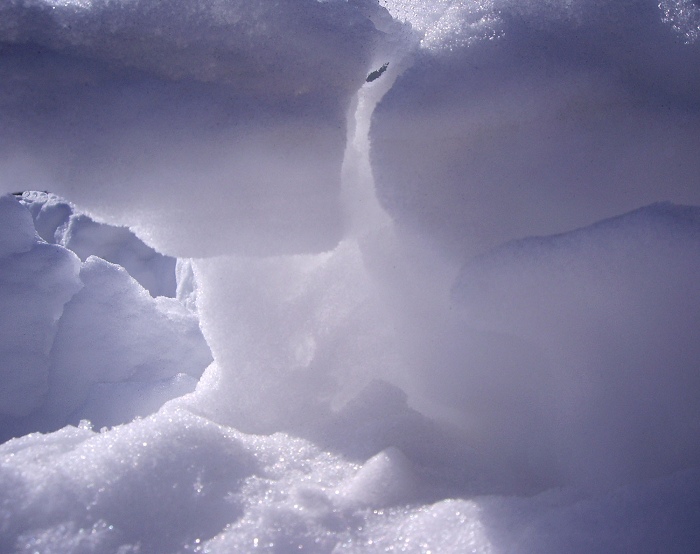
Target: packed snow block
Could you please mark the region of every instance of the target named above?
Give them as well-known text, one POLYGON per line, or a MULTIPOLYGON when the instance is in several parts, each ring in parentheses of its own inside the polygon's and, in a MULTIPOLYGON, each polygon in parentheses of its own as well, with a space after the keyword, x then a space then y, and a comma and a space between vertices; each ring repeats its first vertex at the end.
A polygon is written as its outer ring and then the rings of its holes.
MULTIPOLYGON (((526 2, 505 0, 489 2, 386 2, 389 9, 416 23, 425 35, 412 67, 404 72, 376 108, 371 129, 372 161, 380 201, 394 219, 433 238, 443 251, 462 256, 482 252, 509 239, 563 232, 658 201, 697 204, 700 200, 697 178, 700 167, 697 145, 700 140, 700 73, 687 70, 700 65, 700 43, 681 36, 656 3, 643 0, 627 1, 526 2), (436 16, 419 16, 427 5, 436 5, 436 16), (423 6, 415 12, 405 6, 423 6)), ((685 1, 685 12, 700 18, 700 6, 685 1)))
POLYGON ((340 205, 340 175, 346 137, 346 112, 353 94, 365 80, 384 35, 373 25, 387 13, 367 0, 318 2, 314 0, 246 1, 199 3, 172 0, 165 2, 93 2, 88 5, 43 1, 5 4, 0 8, 2 53, 0 68, 0 186, 45 187, 67 197, 94 219, 131 228, 158 251, 183 258, 233 252, 261 254, 323 251, 334 246, 343 233, 340 205))
POLYGON ((64 306, 82 286, 78 276, 80 261, 73 253, 58 246, 46 244, 35 233, 31 215, 17 200, 9 196, 2 196, 0 200, 0 366, 2 385, 0 389, 0 437, 4 438, 5 427, 17 419, 29 414, 44 402, 48 389, 50 354, 57 328, 57 323, 62 314, 64 306))
POLYGON ((700 409, 696 400, 700 391, 700 329, 698 322, 700 287, 697 277, 700 266, 700 208, 659 203, 582 229, 557 236, 524 239, 506 244, 465 264, 452 295, 469 324, 520 338, 541 348, 549 362, 548 379, 542 383, 555 400, 544 420, 553 425, 551 452, 565 481, 590 486, 605 486, 659 475, 698 464, 700 455, 697 439, 700 409))
POLYGON ((126 227, 117 227, 96 222, 86 215, 77 211, 70 203, 54 194, 36 191, 25 191, 20 199, 21 203, 27 207, 32 214, 37 232, 46 242, 59 244, 73 251, 84 261, 90 256, 94 255, 124 268, 135 279, 154 296, 174 297, 176 292, 175 259, 158 253, 144 243, 126 227))
POLYGON ((96 426, 113 425, 129 421, 136 415, 146 415, 156 409, 166 400, 192 390, 203 370, 211 361, 210 353, 200 331, 196 317, 175 299, 162 297, 154 299, 121 267, 92 256, 81 267, 80 278, 84 286, 65 307, 58 327, 51 354, 49 393, 41 413, 45 426, 55 429, 69 422, 76 423, 81 419, 90 419, 96 426))

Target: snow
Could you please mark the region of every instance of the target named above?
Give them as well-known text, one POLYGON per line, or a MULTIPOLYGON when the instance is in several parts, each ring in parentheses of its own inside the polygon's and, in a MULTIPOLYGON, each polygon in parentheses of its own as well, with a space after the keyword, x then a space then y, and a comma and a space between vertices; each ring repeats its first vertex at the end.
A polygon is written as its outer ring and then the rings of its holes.
POLYGON ((160 296, 175 297, 177 285, 175 273, 176 259, 168 256, 164 256, 145 244, 126 227, 116 227, 95 222, 84 213, 77 212, 72 205, 54 194, 30 191, 24 193, 20 200, 31 211, 37 233, 47 242, 61 245, 76 253, 83 262, 92 254, 122 267, 155 297, 160 296))
POLYGON ((550 433, 555 459, 567 482, 596 487, 659 475, 700 463, 700 451, 696 447, 700 408, 695 398, 698 382, 695 324, 700 307, 696 299, 700 297, 696 279, 700 250, 700 209, 663 203, 654 205, 559 236, 524 239, 506 244, 465 264, 452 294, 474 326, 521 338, 544 354, 547 361, 546 382, 536 392, 550 398, 550 409, 537 427, 550 433))
POLYGON ((41 553, 418 552, 532 553, 591 552, 696 552, 700 547, 700 384, 698 338, 700 247, 700 71, 700 6, 691 0, 378 0, 201 0, 10 0, 0 4, 0 303, 0 551, 41 553))
MULTIPOLYGON (((197 317, 175 298, 154 298, 121 267, 91 255, 82 263, 76 254, 62 246, 45 242, 35 233, 30 210, 13 197, 3 196, 0 209, 6 252, 2 259, 2 330, 0 348, 3 353, 2 435, 3 440, 32 431, 51 431, 85 418, 97 425, 116 425, 156 411, 165 401, 193 390, 197 380, 211 360, 210 352, 200 331, 197 317)), ((95 236, 101 238, 123 233, 123 229, 86 225, 84 229, 99 229, 95 236)), ((26 194, 21 200, 31 208, 38 208, 26 194)), ((139 240, 131 234, 132 241, 125 244, 138 247, 139 240)), ((47 214, 46 205, 40 203, 39 215, 47 214)), ((53 198, 56 206, 66 205, 53 198)))
POLYGON ((97 222, 126 225, 162 253, 184 257, 231 253, 276 253, 316 252, 332 248, 343 234, 340 199, 340 172, 346 137, 345 118, 351 99, 384 49, 376 26, 391 25, 391 18, 367 0, 346 1, 284 0, 273 4, 243 0, 193 3, 185 0, 161 2, 100 0, 91 2, 4 2, 0 8, 0 34, 4 43, 0 81, 3 175, 3 188, 9 192, 45 188, 68 198, 97 222))
POLYGON ((5 196, 0 201, 0 224, 2 228, 2 263, 0 270, 2 313, 2 332, 3 382, 0 412, 4 418, 19 418, 27 415, 37 408, 46 394, 48 386, 50 351, 56 331, 56 321, 60 318, 65 304, 80 287, 79 274, 79 259, 66 249, 36 241, 31 215, 12 198, 5 196))
MULTIPOLYGON (((700 202, 697 184, 700 162, 697 156, 699 74, 688 69, 700 65, 698 49, 679 40, 663 22, 655 2, 609 2, 604 0, 569 2, 437 2, 468 13, 477 5, 497 19, 499 39, 481 38, 475 45, 469 28, 461 29, 460 41, 447 34, 437 46, 427 45, 415 55, 415 62, 398 79, 376 111, 371 133, 373 163, 379 198, 394 219, 436 240, 436 246, 453 255, 472 256, 513 238, 561 233, 662 200, 691 205, 700 202)), ((688 7, 688 14, 700 14, 700 7, 688 7)))

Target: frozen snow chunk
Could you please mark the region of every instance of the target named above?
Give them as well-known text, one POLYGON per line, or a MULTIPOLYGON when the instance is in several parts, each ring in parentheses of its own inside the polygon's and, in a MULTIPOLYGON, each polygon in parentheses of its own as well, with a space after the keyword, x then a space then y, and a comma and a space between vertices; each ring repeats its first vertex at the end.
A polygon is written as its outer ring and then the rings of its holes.
POLYGON ((379 39, 374 23, 382 20, 381 10, 372 2, 365 0, 344 1, 284 0, 271 4, 258 0, 235 0, 206 2, 195 5, 181 0, 168 0, 155 4, 126 0, 83 3, 40 0, 32 2, 15 2, 3 5, 1 11, 0 40, 13 44, 35 44, 58 51, 68 51, 88 58, 108 61, 110 65, 136 68, 169 79, 228 83, 249 95, 284 98, 311 93, 320 97, 344 94, 364 71, 360 69, 379 39))
MULTIPOLYGON (((43 224, 47 237, 60 235, 66 228, 59 220, 70 214, 61 208, 68 205, 57 197, 39 193, 37 198, 24 197, 25 207, 12 197, 0 197, 0 239, 6 247, 0 259, 0 351, 2 355, 3 388, 0 392, 0 441, 34 430, 52 430, 85 417, 100 425, 112 425, 152 413, 169 399, 193 391, 199 376, 212 359, 201 333, 196 316, 175 298, 153 298, 122 268, 92 256, 83 265, 73 252, 56 244, 46 244, 34 231, 30 209, 43 224)), ((130 233, 130 239, 144 246, 130 233)))
POLYGON ((171 388, 164 382, 184 373, 196 380, 212 359, 199 329, 197 318, 175 299, 162 298, 154 299, 121 267, 92 256, 85 261, 80 273, 84 288, 65 306, 51 354, 52 358, 50 388, 45 411, 53 425, 62 425, 85 417, 98 425, 112 425, 130 420, 135 412, 146 416, 138 406, 147 406, 160 396, 167 399, 178 393, 186 381, 173 382, 171 388), (111 401, 102 403, 94 400, 115 395, 111 401), (86 406, 90 395, 94 399, 86 406))
POLYGON ((83 214, 73 214, 69 220, 61 239, 61 244, 73 251, 83 260, 94 255, 122 267, 153 296, 174 297, 176 291, 175 258, 164 256, 145 244, 127 228, 100 224, 83 214))
POLYGON ((48 391, 50 354, 57 328, 57 323, 63 312, 64 306, 81 287, 78 275, 80 262, 74 254, 58 246, 46 244, 36 236, 29 212, 12 197, 0 197, 0 351, 2 382, 0 389, 0 441, 16 419, 25 416, 41 405, 48 391))
MULTIPOLYGON (((240 96, 239 90, 221 84, 168 81, 126 71, 115 74, 101 66, 84 68, 86 62, 47 53, 29 55, 49 60, 17 61, 19 73, 42 71, 45 65, 60 73, 49 91, 40 84, 32 84, 32 91, 5 90, 0 98, 18 94, 24 100, 19 107, 0 102, 0 119, 8 137, 14 138, 0 147, 1 172, 15 186, 30 188, 38 180, 76 203, 80 210, 101 222, 129 226, 136 234, 160 252, 179 257, 207 256, 226 252, 271 253, 325 250, 335 245, 343 231, 339 200, 341 167, 345 143, 345 116, 350 94, 328 106, 302 95, 280 102, 240 96), (33 105, 48 102, 39 95, 48 94, 64 99, 37 120, 33 105), (69 113, 77 113, 71 124, 77 129, 66 136, 64 119, 69 113), (87 78, 90 84, 85 88, 81 80, 87 78)), ((12 76, 0 77, 0 87, 13 80, 12 76)))
POLYGON ((89 256, 94 255, 125 268, 127 272, 154 296, 163 296, 174 297, 176 289, 175 258, 162 255, 146 245, 127 228, 108 225, 96 222, 86 215, 76 210, 72 204, 54 194, 35 191, 25 191, 20 200, 32 214, 37 232, 47 242, 60 244, 76 253, 84 262, 89 256))
POLYGON ((658 203, 571 233, 549 237, 537 237, 509 243, 466 264, 452 294, 470 324, 522 338, 542 349, 549 361, 548 378, 542 382, 555 400, 552 413, 544 418, 552 427, 553 447, 559 469, 565 480, 591 486, 604 486, 667 473, 700 463, 700 449, 695 438, 700 428, 698 361, 700 354, 698 335, 700 248, 700 208, 658 203))

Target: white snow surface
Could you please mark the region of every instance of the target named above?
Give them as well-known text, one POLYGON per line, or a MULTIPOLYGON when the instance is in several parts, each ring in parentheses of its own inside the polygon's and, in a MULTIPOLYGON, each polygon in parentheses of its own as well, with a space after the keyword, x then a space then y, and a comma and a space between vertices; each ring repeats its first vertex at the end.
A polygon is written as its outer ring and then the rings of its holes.
POLYGON ((0 0, 0 194, 0 304, 0 553, 448 552, 465 553, 700 552, 700 206, 700 4, 693 0, 0 0), (382 67, 387 71, 369 83, 365 77, 382 67))

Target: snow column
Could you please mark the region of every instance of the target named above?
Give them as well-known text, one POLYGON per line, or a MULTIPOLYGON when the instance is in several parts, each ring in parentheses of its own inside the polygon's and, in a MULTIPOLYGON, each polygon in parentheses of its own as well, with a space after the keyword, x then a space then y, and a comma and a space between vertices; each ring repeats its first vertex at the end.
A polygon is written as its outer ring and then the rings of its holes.
MULTIPOLYGON (((386 360, 391 344, 387 314, 365 263, 361 241, 375 232, 390 227, 391 221, 377 201, 370 167, 368 134, 371 115, 379 99, 388 90, 402 67, 401 62, 413 41, 411 31, 395 22, 380 8, 373 15, 374 24, 383 36, 365 67, 365 76, 379 71, 380 79, 364 79, 343 113, 343 155, 332 178, 340 187, 332 217, 342 224, 342 238, 325 252, 313 253, 307 247, 296 254, 275 256, 233 255, 195 260, 195 272, 199 288, 198 305, 204 332, 216 358, 189 403, 208 416, 246 431, 308 430, 327 420, 331 409, 344 403, 373 379, 391 374, 392 362, 386 360)), ((306 207, 308 218, 327 218, 329 213, 317 213, 306 207)), ((326 236, 335 228, 331 226, 325 232, 326 236)))

